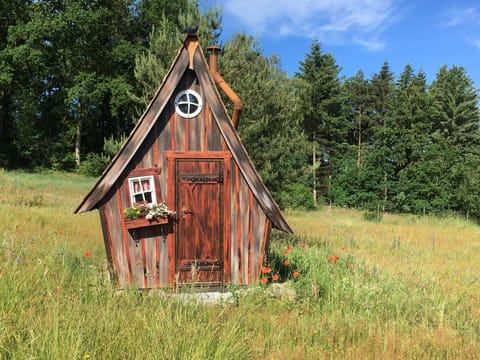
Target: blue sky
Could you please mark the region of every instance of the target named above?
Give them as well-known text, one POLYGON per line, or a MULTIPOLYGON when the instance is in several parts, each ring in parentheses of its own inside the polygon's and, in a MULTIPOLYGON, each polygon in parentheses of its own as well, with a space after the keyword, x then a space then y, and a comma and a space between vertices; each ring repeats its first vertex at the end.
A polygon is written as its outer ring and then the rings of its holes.
MULTIPOLYGON (((408 63, 417 71, 422 70, 426 72, 428 84, 432 82, 441 66, 445 64, 450 68, 452 65, 464 67, 477 88, 480 88, 480 1, 466 0, 252 0, 216 0, 216 5, 223 10, 223 40, 228 40, 234 33, 243 32, 257 38, 267 57, 274 52, 280 59, 284 70, 291 76, 298 70, 300 61, 304 60, 314 39, 319 39, 324 53, 331 53, 342 69, 341 74, 348 77, 353 76, 358 70, 362 70, 368 78, 379 71, 384 61, 388 61, 393 72, 397 78, 408 63)), ((205 0, 209 5, 214 2, 205 0)))

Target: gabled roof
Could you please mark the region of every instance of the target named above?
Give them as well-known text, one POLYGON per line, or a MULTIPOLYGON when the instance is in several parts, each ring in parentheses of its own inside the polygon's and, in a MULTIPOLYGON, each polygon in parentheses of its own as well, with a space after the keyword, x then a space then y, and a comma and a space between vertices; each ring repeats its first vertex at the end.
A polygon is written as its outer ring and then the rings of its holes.
POLYGON ((213 116, 228 147, 248 185, 265 214, 270 220, 275 228, 289 233, 293 232, 281 213, 279 208, 271 196, 254 167, 236 131, 233 126, 210 73, 209 69, 196 35, 189 34, 185 39, 177 54, 171 67, 139 121, 118 153, 74 212, 79 213, 96 209, 101 201, 116 182, 142 144, 167 104, 184 73, 189 67, 195 71, 206 100, 209 104, 213 116))

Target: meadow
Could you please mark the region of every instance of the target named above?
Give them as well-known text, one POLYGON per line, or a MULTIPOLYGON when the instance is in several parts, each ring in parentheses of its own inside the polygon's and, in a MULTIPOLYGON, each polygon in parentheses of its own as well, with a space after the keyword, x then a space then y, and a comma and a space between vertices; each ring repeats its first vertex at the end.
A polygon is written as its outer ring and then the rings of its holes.
POLYGON ((75 215, 73 211, 95 180, 74 174, 60 173, 35 174, 0 170, 0 359, 339 359, 480 359, 480 225, 462 218, 383 214, 379 221, 374 221, 358 211, 326 207, 314 212, 286 211, 286 217, 295 231, 295 237, 273 232, 269 261, 264 270, 265 284, 261 283, 248 289, 230 288, 234 295, 231 302, 211 305, 171 297, 161 291, 141 292, 132 289, 118 292, 106 276, 106 256, 97 212, 75 215), (279 293, 276 281, 291 291, 279 293))

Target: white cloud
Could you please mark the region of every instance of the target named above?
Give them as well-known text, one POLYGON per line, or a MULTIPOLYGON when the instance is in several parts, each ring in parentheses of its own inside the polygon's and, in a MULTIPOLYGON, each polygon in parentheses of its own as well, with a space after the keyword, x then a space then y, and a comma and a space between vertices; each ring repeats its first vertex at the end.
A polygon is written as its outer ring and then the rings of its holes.
POLYGON ((318 39, 323 42, 354 42, 371 49, 379 49, 383 43, 376 38, 381 31, 395 19, 393 0, 224 0, 224 10, 228 15, 236 17, 249 33, 272 36, 286 36, 291 35, 318 39), (374 37, 374 41, 364 40, 374 37))
POLYGON ((354 42, 360 45, 366 49, 370 51, 377 51, 381 49, 385 46, 385 43, 381 41, 377 38, 376 37, 368 38, 360 38, 356 37, 352 40, 354 40, 354 42))
POLYGON ((441 25, 448 27, 453 27, 462 25, 467 24, 478 21, 480 14, 479 10, 470 6, 469 8, 452 8, 448 10, 445 14, 446 21, 444 21, 441 25))

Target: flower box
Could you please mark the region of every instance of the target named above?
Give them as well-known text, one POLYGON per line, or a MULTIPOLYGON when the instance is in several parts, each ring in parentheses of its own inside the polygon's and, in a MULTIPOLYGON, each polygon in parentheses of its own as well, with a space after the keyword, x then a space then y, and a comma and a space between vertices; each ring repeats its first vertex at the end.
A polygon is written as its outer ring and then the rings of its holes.
POLYGON ((151 219, 150 220, 145 218, 133 218, 135 219, 128 218, 124 218, 124 222, 126 230, 127 229, 131 229, 143 227, 147 227, 155 225, 162 225, 167 224, 169 220, 168 217, 155 217, 151 219))

